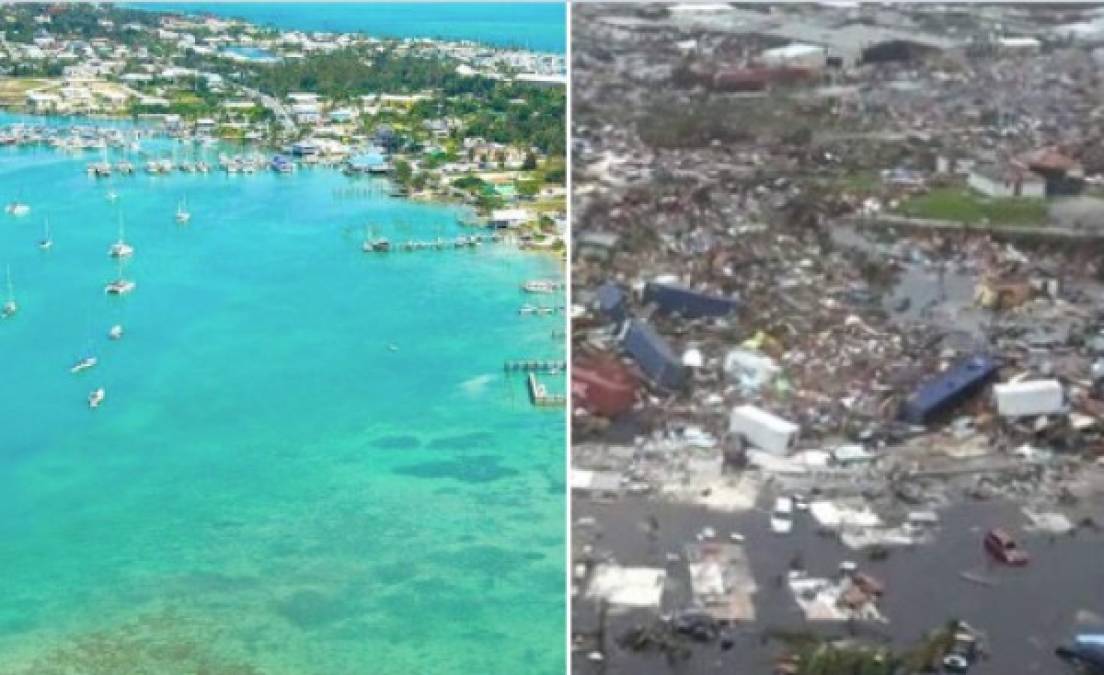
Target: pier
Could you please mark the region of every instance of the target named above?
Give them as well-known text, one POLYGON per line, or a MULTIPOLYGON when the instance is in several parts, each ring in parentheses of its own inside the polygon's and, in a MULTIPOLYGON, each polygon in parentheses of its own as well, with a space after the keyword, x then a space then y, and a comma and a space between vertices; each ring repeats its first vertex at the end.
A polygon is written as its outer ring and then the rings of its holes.
POLYGON ((415 251, 457 249, 477 249, 485 243, 497 243, 502 240, 493 236, 474 235, 476 236, 462 236, 455 239, 439 238, 435 240, 422 241, 410 240, 399 243, 392 243, 386 240, 366 240, 361 247, 365 252, 384 253, 389 253, 393 251, 411 252, 415 251))
POLYGON ((537 316, 551 316, 557 314, 562 314, 565 310, 564 306, 556 306, 536 305, 526 304, 519 308, 518 314, 522 315, 537 316))
POLYGON ((530 371, 527 377, 527 384, 530 400, 533 405, 539 407, 562 407, 566 405, 566 396, 563 394, 552 394, 548 392, 545 386, 538 381, 536 375, 530 371))
POLYGON ((508 372, 526 372, 530 373, 543 372, 553 373, 566 371, 566 361, 550 360, 507 360, 504 365, 504 370, 508 372))

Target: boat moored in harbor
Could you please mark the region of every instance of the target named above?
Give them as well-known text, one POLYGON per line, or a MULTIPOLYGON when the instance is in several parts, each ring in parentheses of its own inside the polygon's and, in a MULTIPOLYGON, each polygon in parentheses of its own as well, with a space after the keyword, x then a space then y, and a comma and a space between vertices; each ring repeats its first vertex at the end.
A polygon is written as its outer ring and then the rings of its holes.
POLYGON ((136 284, 133 280, 126 279, 123 273, 123 268, 122 259, 119 257, 118 274, 115 280, 108 283, 105 287, 105 293, 113 295, 123 295, 128 294, 136 288, 136 284))
POLYGON ((364 241, 363 250, 367 252, 387 252, 391 250, 391 244, 386 238, 378 237, 373 239, 364 241))
POLYGON ((94 367, 98 364, 98 359, 92 355, 81 359, 73 366, 69 369, 71 373, 76 374, 94 367))
POLYGON ((105 287, 105 292, 114 295, 123 295, 128 294, 136 288, 136 283, 130 280, 120 278, 108 283, 105 287))
POLYGON ((182 199, 178 206, 175 216, 176 222, 182 224, 189 222, 191 217, 190 213, 186 208, 186 202, 182 199))
POLYGON ((0 310, 0 318, 8 318, 13 316, 17 313, 19 308, 14 296, 14 289, 11 278, 10 267, 6 268, 7 297, 0 310))
POLYGON ((126 243, 124 235, 124 224, 120 217, 118 240, 111 245, 108 252, 110 257, 119 258, 131 257, 134 253, 134 247, 126 243))
POLYGON ((44 234, 43 239, 38 242, 39 249, 45 251, 51 249, 53 245, 53 240, 50 231, 48 220, 47 218, 44 222, 44 234))
POLYGON ((281 155, 276 155, 271 161, 270 166, 272 170, 278 173, 293 173, 295 169, 295 163, 285 156, 281 155))

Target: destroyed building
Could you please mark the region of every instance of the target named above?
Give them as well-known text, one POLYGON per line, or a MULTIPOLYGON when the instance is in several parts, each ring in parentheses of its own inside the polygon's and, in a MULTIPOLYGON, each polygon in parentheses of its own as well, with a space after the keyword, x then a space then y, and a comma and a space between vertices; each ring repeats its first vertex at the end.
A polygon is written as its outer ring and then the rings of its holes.
MULTIPOLYGON (((1094 530, 1104 502, 1104 202, 1104 114, 1093 47, 1055 38, 1055 27, 1101 21, 1094 9, 856 5, 852 6, 665 6, 646 12, 619 5, 577 6, 574 20, 573 213, 575 238, 588 244, 573 257, 573 355, 580 369, 572 452, 576 608, 593 614, 592 569, 599 564, 663 572, 658 605, 607 614, 601 631, 577 634, 577 673, 597 673, 607 663, 646 673, 649 656, 688 661, 687 672, 764 672, 785 650, 769 639, 767 626, 830 636, 847 626, 894 641, 945 624, 969 598, 993 638, 989 665, 1003 672, 1054 670, 1053 647, 1076 633, 1071 602, 1033 594, 1030 585, 1091 577, 1086 567, 1068 564, 1060 580, 1042 560, 1011 572, 987 556, 981 539, 998 526, 1045 556, 1077 556, 1101 543, 1094 530), (1028 644, 985 603, 997 593, 1008 603, 1044 602, 1055 622, 1028 621, 1038 644, 1028 644)), ((963 656, 948 646, 938 659, 963 656)))

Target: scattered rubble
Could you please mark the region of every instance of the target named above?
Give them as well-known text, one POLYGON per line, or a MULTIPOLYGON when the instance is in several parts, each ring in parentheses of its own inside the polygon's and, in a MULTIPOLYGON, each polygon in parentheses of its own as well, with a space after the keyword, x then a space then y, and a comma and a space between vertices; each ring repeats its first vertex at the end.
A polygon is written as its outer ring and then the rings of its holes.
MULTIPOLYGON (((573 415, 573 488, 576 500, 686 505, 737 516, 755 513, 766 531, 798 547, 810 537, 824 536, 873 566, 946 539, 942 512, 964 502, 1013 503, 1025 517, 1024 533, 1076 536, 1104 495, 1104 198, 1104 108, 1099 101, 1098 53, 1060 28, 1080 21, 1079 9, 996 7, 961 13, 907 6, 783 7, 585 5, 575 8, 573 32, 574 176, 573 354, 584 369, 573 415), (593 363, 616 363, 625 376, 594 376, 593 363), (793 507, 779 516, 780 499, 793 507)), ((754 534, 737 545, 703 536, 668 565, 688 564, 692 591, 663 612, 692 609, 741 626, 762 620, 754 604, 764 594, 733 557, 759 542, 754 534)), ((807 620, 889 623, 870 578, 844 571, 833 577, 799 567, 780 578, 807 620)), ((634 634, 634 640, 689 649, 668 621, 634 634)), ((970 568, 954 581, 988 589, 991 575, 970 568)))

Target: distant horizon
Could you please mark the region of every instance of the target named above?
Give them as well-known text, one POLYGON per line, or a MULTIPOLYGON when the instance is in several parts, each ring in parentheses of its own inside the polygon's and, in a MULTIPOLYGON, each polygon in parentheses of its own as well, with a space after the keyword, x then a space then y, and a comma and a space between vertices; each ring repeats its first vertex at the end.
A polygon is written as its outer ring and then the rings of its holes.
POLYGON ((336 1, 315 3, 288 1, 269 3, 246 0, 225 3, 148 1, 117 3, 118 7, 148 11, 214 15, 228 19, 240 19, 256 25, 288 30, 335 32, 353 32, 388 38, 424 38, 454 41, 471 41, 501 48, 520 48, 535 52, 566 55, 566 3, 539 0, 528 2, 458 2, 450 1, 426 3, 336 1), (356 6, 356 12, 347 11, 356 6))

